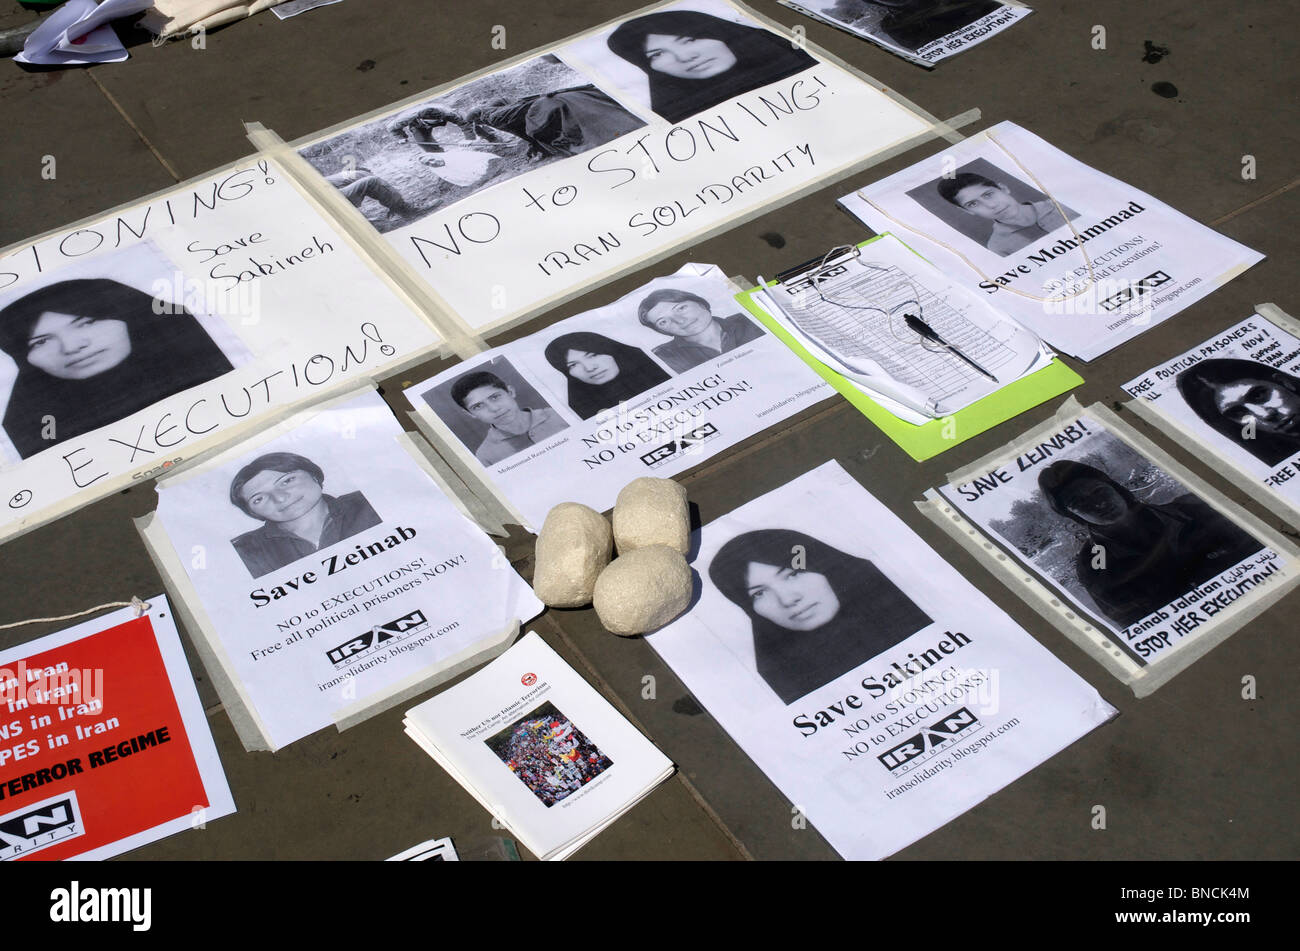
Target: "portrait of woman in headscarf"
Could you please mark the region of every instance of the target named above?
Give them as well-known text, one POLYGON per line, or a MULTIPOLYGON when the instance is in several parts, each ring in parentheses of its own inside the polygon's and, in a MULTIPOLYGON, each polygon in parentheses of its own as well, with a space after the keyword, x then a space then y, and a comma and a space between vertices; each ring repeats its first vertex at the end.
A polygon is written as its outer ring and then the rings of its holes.
POLYGON ((1300 378, 1249 359, 1217 358, 1204 360, 1181 372, 1176 379, 1177 388, 1188 405, 1203 422, 1269 466, 1275 466, 1300 453, 1300 378))
POLYGON ((544 349, 545 358, 552 367, 568 378, 567 401, 571 409, 583 419, 589 419, 601 411, 615 406, 671 379, 670 375, 641 349, 615 341, 594 332, 573 332, 554 339, 544 349))
POLYGON ((682 10, 656 12, 624 22, 610 34, 607 43, 609 50, 647 73, 652 111, 673 123, 750 91, 794 75, 816 65, 817 61, 803 50, 795 48, 790 41, 765 29, 750 27, 704 13, 682 10))
POLYGON ((1087 533, 1074 561, 1078 579, 1103 614, 1121 628, 1133 625, 1192 589, 1227 570, 1264 548, 1261 542, 1190 492, 1160 504, 1140 501, 1127 487, 1092 465, 1071 460, 1058 460, 1045 467, 1038 475, 1039 487, 1051 510, 1083 527, 1087 533))
POLYGON ((744 611, 751 621, 757 672, 786 705, 848 672, 931 624, 932 620, 869 560, 852 556, 799 531, 770 529, 742 533, 724 544, 709 564, 708 573, 715 588, 744 611))
POLYGON ((56 444, 111 424, 170 396, 216 378, 232 370, 231 362, 191 313, 180 306, 160 300, 145 292, 109 278, 60 281, 21 297, 0 310, 0 346, 18 367, 3 416, 3 427, 18 454, 24 459, 56 444))

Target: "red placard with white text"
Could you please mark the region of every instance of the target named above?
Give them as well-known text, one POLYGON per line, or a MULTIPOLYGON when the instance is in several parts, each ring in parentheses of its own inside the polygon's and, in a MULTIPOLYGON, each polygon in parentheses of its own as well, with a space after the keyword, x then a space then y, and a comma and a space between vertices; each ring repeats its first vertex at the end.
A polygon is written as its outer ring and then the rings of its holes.
POLYGON ((233 804, 164 598, 158 597, 146 615, 110 623, 123 612, 0 653, 0 860, 105 857, 233 811, 233 804))

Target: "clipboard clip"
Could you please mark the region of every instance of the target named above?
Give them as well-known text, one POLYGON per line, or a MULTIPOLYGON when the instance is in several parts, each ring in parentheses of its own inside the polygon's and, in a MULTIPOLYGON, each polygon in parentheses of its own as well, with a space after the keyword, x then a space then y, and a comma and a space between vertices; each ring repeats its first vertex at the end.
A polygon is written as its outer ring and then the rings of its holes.
POLYGON ((797 281, 801 284, 806 280, 809 286, 814 286, 820 278, 827 276, 826 272, 858 258, 861 253, 861 247, 854 245, 845 245, 832 248, 822 256, 816 257, 776 274, 775 281, 788 290, 794 291, 793 281, 797 281))

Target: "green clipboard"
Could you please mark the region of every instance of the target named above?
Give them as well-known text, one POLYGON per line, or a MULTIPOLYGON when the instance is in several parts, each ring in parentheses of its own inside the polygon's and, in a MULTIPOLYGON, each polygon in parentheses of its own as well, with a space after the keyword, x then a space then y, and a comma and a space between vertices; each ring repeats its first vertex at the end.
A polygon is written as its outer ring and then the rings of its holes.
MULTIPOLYGON (((1004 387, 950 416, 915 425, 902 420, 862 393, 847 379, 818 360, 752 299, 760 287, 755 287, 736 295, 737 301, 917 462, 927 460, 1031 408, 1069 391, 1083 382, 1083 378, 1056 358, 1045 367, 1004 387)), ((887 235, 883 234, 858 244, 858 248, 864 248, 887 235)), ((770 282, 767 287, 777 286, 777 282, 770 282)))

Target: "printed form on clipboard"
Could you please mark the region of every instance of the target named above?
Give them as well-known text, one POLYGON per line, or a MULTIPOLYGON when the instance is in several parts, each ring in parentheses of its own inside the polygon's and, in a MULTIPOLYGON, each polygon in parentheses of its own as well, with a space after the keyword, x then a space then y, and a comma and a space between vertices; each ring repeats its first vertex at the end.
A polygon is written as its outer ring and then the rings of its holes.
POLYGON ((818 360, 859 387, 900 418, 918 425, 959 411, 996 390, 1045 366, 1055 354, 1033 332, 950 280, 890 233, 856 247, 836 249, 824 257, 786 272, 753 296, 757 302, 818 360))

